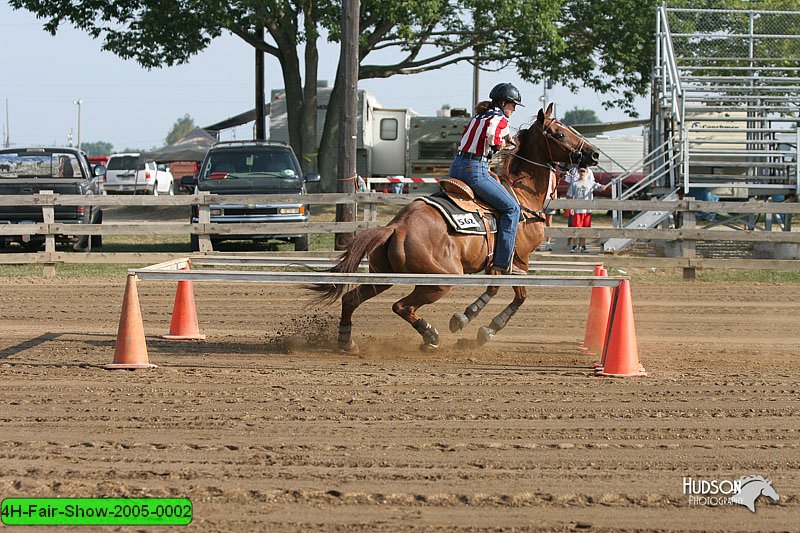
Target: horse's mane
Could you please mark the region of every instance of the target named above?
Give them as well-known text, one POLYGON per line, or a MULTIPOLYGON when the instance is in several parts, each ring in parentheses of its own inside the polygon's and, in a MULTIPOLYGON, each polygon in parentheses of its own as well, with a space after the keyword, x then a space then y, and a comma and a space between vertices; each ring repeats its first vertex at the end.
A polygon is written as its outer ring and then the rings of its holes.
POLYGON ((755 475, 757 476, 749 476, 740 478, 741 486, 743 486, 751 482, 755 481, 759 481, 769 483, 764 477, 760 475, 755 475))
POLYGON ((521 129, 517 132, 516 147, 509 153, 510 157, 506 158, 503 165, 502 174, 506 176, 510 176, 511 171, 515 169, 519 164, 518 158, 514 157, 523 147, 528 135, 530 135, 532 127, 521 129))

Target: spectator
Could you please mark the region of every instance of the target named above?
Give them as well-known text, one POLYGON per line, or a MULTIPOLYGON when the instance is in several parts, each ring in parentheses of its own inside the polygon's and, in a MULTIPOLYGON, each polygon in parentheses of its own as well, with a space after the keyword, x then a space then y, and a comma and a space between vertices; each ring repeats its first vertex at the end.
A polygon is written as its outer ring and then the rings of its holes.
POLYGON ((59 156, 58 177, 74 177, 74 170, 69 156, 65 155, 59 156))
MULTIPOLYGON (((398 182, 392 183, 392 193, 397 194, 403 194, 404 184, 401 180, 400 182, 398 182)), ((403 176, 394 176, 397 178, 403 178, 403 176)))
POLYGON ((356 192, 362 193, 364 192, 368 192, 366 181, 364 179, 360 174, 356 174, 356 192))
MULTIPOLYGON (((565 176, 565 182, 568 186, 579 179, 579 168, 577 165, 572 165, 565 176)), ((587 170, 588 178, 589 182, 595 183, 594 175, 592 170, 585 166, 581 166, 580 168, 587 170)), ((573 224, 573 220, 570 209, 565 212, 567 219, 567 223, 568 227, 575 227, 573 224)), ((568 238, 567 246, 574 249, 575 240, 573 237, 568 238)))
MULTIPOLYGON (((578 180, 571 183, 567 192, 567 199, 584 200, 593 200, 593 193, 597 190, 606 190, 610 184, 600 185, 593 181, 589 181, 588 172, 588 168, 580 168, 578 171, 578 180)), ((572 227, 583 227, 587 228, 591 227, 591 210, 587 209, 576 209, 572 211, 572 227)), ((571 253, 576 253, 579 247, 581 253, 587 253, 586 242, 586 237, 579 237, 577 246, 573 244, 571 247, 571 253)))

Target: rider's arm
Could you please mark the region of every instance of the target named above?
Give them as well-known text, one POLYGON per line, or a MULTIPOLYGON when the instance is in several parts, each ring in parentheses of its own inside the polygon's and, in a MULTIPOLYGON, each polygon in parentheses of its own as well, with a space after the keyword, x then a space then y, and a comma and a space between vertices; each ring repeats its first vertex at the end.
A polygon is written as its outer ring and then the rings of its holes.
POLYGON ((508 121, 504 115, 500 114, 498 115, 494 115, 489 121, 486 134, 487 143, 496 151, 502 149, 504 145, 506 137, 510 137, 510 129, 508 121))

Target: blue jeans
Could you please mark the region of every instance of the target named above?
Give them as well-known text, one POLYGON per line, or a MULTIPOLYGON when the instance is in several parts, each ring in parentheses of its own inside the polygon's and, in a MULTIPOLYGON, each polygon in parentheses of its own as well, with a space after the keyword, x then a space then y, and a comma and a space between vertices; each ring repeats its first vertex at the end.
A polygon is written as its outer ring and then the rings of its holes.
POLYGON ((475 194, 499 211, 500 217, 498 222, 497 241, 493 265, 504 269, 511 265, 512 258, 519 221, 520 211, 520 206, 507 190, 489 174, 489 162, 473 160, 457 155, 450 166, 450 176, 464 182, 472 188, 475 194))

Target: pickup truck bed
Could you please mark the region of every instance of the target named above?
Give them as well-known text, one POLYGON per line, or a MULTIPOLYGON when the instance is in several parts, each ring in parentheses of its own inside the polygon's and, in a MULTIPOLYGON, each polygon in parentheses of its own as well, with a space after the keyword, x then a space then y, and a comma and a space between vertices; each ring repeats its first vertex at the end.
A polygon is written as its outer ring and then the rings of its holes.
MULTIPOLYGON (((96 172, 91 167, 84 153, 72 148, 12 148, 0 150, 0 195, 31 195, 50 190, 56 194, 89 196, 97 193, 96 172)), ((102 212, 99 207, 83 206, 56 206, 54 213, 55 222, 65 224, 98 224, 102 222, 102 212)), ((0 224, 43 223, 43 212, 41 207, 36 205, 0 205, 0 224)), ((29 249, 37 249, 44 241, 44 235, 0 235, 0 248, 16 242, 29 249)), ((74 249, 85 251, 101 245, 101 237, 56 235, 58 241, 74 244, 74 249)))

